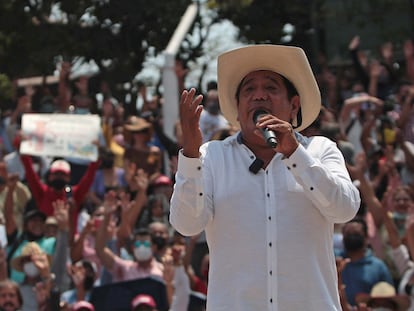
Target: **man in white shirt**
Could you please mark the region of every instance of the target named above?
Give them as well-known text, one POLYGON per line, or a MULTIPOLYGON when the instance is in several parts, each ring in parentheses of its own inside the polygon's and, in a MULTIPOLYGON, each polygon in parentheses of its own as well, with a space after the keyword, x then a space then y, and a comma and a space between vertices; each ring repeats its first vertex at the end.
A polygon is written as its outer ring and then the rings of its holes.
POLYGON ((183 235, 194 235, 205 229, 210 254, 209 280, 207 298, 207 310, 222 311, 233 310, 324 311, 341 310, 338 293, 337 275, 333 247, 334 223, 347 222, 355 216, 360 204, 359 192, 352 183, 344 163, 344 158, 334 142, 324 137, 304 137, 298 133, 309 126, 317 117, 321 106, 320 92, 305 54, 301 48, 271 45, 256 45, 233 50, 220 55, 218 59, 218 88, 221 111, 230 124, 241 129, 238 133, 221 141, 211 141, 203 144, 198 124, 202 108, 202 96, 195 96, 195 89, 182 92, 180 107, 180 118, 183 134, 183 147, 180 152, 175 187, 171 202, 170 222, 183 235), (278 141, 267 143, 268 134, 278 141))

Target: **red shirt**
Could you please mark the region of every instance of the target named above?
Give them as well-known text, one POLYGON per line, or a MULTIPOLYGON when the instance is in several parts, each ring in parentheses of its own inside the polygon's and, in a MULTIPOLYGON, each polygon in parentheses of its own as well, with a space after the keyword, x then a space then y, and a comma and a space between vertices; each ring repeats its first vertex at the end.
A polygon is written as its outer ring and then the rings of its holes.
MULTIPOLYGON (((35 171, 33 169, 31 156, 23 155, 20 157, 25 168, 27 183, 38 208, 48 216, 53 215, 54 212, 52 203, 58 199, 66 201, 66 193, 64 189, 57 191, 50 186, 43 183, 35 171)), ((72 190, 73 198, 78 208, 83 201, 93 182, 95 174, 99 166, 99 161, 95 162, 91 162, 85 174, 78 184, 71 186, 72 190)), ((75 219, 77 219, 79 209, 76 209, 75 219)))

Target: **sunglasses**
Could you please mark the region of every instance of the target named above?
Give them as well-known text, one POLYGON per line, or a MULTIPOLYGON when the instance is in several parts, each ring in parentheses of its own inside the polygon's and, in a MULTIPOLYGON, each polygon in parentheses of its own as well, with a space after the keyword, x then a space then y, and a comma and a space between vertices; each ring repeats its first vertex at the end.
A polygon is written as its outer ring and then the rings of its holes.
POLYGON ((134 246, 138 248, 139 247, 142 245, 144 245, 146 247, 151 247, 151 242, 149 241, 135 241, 134 246))

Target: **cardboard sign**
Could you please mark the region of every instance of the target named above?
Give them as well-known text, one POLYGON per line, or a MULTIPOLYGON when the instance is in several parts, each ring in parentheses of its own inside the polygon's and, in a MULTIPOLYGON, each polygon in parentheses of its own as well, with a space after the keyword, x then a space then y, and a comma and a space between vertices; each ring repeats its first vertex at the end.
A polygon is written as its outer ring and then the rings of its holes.
POLYGON ((98 149, 97 145, 100 128, 100 117, 97 115, 57 114, 24 114, 22 118, 22 131, 25 139, 21 142, 20 149, 20 153, 38 156, 70 157, 96 161, 98 157, 98 149))

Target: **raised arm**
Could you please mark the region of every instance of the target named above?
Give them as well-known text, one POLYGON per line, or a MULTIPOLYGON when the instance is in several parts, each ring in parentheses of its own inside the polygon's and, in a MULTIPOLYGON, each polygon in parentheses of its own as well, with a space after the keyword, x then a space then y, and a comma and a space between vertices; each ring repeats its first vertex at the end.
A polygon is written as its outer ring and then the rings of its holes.
POLYGON ((112 270, 115 260, 116 255, 105 245, 108 239, 107 234, 107 229, 110 224, 112 214, 116 208, 116 204, 115 193, 111 190, 106 196, 104 203, 105 209, 103 222, 102 223, 97 230, 96 234, 95 249, 96 253, 104 267, 109 270, 112 270))

